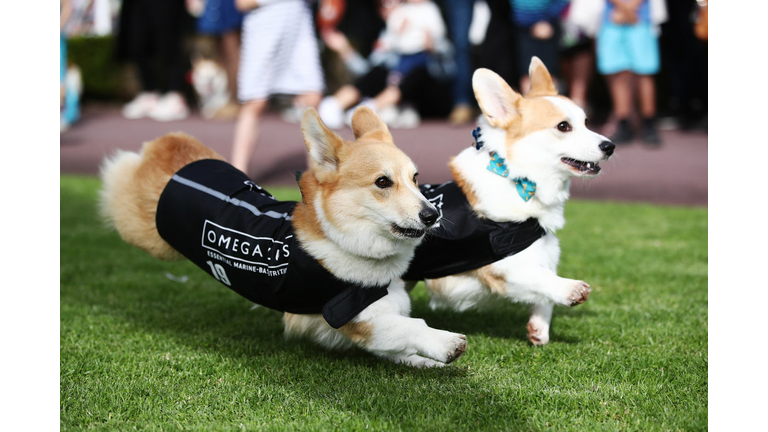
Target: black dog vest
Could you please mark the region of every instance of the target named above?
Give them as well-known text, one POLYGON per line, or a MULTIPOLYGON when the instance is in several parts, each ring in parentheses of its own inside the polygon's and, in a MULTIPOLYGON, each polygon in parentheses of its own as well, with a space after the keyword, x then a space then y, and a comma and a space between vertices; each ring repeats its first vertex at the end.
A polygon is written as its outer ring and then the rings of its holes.
POLYGON ((334 276, 301 248, 296 239, 291 221, 296 202, 278 201, 244 174, 226 162, 215 160, 201 160, 186 165, 173 176, 162 193, 157 207, 156 224, 160 236, 176 250, 223 284, 253 302, 278 311, 300 314, 322 314, 329 325, 336 329, 347 323, 368 306, 386 295, 388 286, 365 286, 342 280, 334 276))
POLYGON ((420 280, 444 277, 479 268, 520 252, 525 249, 546 234, 536 219, 531 218, 523 222, 497 222, 477 216, 464 194, 456 183, 452 181, 438 186, 425 185, 420 186, 421 191, 427 199, 437 207, 442 216, 440 226, 430 231, 418 248, 407 272, 403 277, 404 280, 420 280))

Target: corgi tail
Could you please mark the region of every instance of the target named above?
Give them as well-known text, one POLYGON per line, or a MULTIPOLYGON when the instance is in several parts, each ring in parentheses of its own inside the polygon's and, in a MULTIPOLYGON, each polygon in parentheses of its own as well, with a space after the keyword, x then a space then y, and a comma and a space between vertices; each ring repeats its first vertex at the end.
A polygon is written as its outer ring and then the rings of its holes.
POLYGON ((114 154, 106 159, 100 168, 102 187, 99 194, 99 211, 102 219, 108 227, 116 230, 124 241, 146 251, 156 258, 170 260, 183 257, 161 238, 157 230, 155 219, 158 201, 162 192, 174 173, 186 165, 196 160, 210 158, 224 160, 222 157, 190 136, 180 133, 166 134, 155 140, 145 143, 140 153, 119 150, 114 154))

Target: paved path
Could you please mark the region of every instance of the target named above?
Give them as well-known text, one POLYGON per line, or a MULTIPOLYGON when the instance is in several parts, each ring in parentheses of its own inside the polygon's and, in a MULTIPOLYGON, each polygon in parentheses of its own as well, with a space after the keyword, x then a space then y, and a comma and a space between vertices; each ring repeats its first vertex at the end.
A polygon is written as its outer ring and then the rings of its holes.
MULTIPOLYGON (((662 204, 708 206, 708 140, 706 132, 661 131, 664 146, 657 150, 648 149, 638 143, 619 147, 611 161, 602 163, 603 171, 597 178, 589 180, 575 179, 572 185, 572 198, 646 202, 662 204)), ((60 136, 60 173, 96 174, 101 160, 115 149, 138 150, 142 143, 172 131, 182 131, 194 136, 226 157, 229 157, 234 129, 234 121, 207 121, 195 114, 182 121, 162 123, 147 119, 135 120, 124 120, 116 107, 90 107, 84 110, 82 121, 60 136)), ((440 183, 450 179, 447 160, 472 143, 471 126, 453 127, 442 121, 426 121, 419 128, 408 130, 391 130, 396 144, 412 158, 419 167, 421 182, 440 183)), ((249 171, 256 181, 265 185, 295 185, 294 174, 297 169, 304 169, 305 151, 299 125, 284 122, 276 115, 268 115, 263 122, 262 135, 249 171)), ((337 132, 348 140, 353 137, 349 128, 337 132)))

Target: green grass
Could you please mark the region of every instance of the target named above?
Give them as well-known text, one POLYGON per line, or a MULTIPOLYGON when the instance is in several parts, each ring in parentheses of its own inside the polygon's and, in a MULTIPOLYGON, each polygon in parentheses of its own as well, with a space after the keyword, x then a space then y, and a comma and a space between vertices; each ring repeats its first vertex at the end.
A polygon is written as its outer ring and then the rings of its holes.
MULTIPOLYGON (((589 281, 594 290, 588 302, 572 309, 556 308, 549 346, 533 348, 525 339, 527 306, 502 303, 486 311, 436 313, 428 308, 427 293, 420 284, 412 294, 414 314, 432 326, 468 335, 468 353, 448 368, 420 370, 381 361, 362 351, 330 352, 304 341, 284 341, 280 313, 263 308, 251 310, 250 304, 187 262, 161 262, 122 242, 116 233, 105 230, 97 219, 95 202, 98 180, 88 177, 61 176, 60 351, 60 429, 143 430, 519 430, 702 430, 707 428, 707 209, 572 201, 566 207, 568 224, 560 234, 562 249, 560 275, 589 281), (174 282, 165 273, 190 276, 186 283, 174 282)), ((281 199, 298 199, 295 188, 269 189, 281 199)))

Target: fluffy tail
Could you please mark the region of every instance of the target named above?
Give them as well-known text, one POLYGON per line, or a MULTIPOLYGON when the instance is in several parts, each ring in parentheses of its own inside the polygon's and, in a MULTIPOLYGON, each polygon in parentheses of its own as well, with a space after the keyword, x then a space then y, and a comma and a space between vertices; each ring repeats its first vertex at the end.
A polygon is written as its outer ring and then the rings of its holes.
POLYGON ((105 160, 100 169, 100 176, 102 180, 99 203, 100 214, 108 226, 117 230, 123 240, 146 251, 157 258, 164 259, 177 259, 182 256, 160 237, 155 224, 156 209, 160 195, 173 174, 187 164, 200 159, 225 159, 190 136, 180 133, 175 133, 163 136, 153 141, 145 143, 140 153, 119 151, 105 160))

